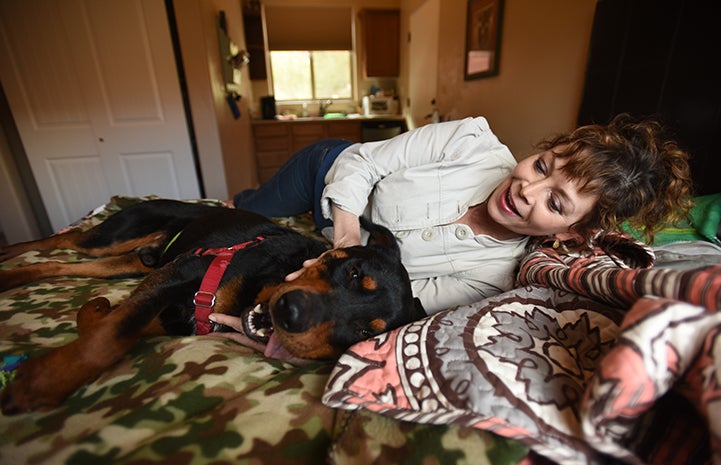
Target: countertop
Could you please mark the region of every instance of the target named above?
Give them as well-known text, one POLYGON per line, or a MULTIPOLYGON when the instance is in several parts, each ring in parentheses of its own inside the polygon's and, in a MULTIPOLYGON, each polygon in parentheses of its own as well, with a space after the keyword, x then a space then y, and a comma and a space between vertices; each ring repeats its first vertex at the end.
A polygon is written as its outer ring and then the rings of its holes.
POLYGON ((404 115, 374 115, 368 116, 351 114, 346 116, 340 116, 328 118, 318 116, 300 117, 285 119, 253 119, 251 124, 274 124, 308 122, 323 122, 346 121, 405 121, 404 115))

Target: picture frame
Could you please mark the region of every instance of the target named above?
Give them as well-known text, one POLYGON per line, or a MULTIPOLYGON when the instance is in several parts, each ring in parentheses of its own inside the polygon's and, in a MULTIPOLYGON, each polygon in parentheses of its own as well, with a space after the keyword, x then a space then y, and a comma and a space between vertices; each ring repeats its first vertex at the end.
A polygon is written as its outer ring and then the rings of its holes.
POLYGON ((503 0, 468 0, 467 9, 465 68, 464 72, 465 80, 473 80, 497 75, 499 71, 499 65, 503 8, 503 0))

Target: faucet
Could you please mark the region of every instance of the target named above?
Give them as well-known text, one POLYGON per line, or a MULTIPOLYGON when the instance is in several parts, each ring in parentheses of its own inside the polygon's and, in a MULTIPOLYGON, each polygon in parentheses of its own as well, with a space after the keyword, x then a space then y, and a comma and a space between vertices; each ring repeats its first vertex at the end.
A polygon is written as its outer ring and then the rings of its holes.
POLYGON ((319 106, 319 114, 320 116, 324 116, 327 112, 328 108, 333 102, 333 101, 329 99, 324 101, 322 100, 320 101, 319 106))

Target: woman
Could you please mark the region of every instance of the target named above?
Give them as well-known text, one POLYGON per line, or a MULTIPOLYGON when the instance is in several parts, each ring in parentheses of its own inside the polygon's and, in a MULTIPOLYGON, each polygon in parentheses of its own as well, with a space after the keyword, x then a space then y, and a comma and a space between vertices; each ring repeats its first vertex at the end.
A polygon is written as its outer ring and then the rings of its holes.
MULTIPOLYGON (((513 288, 515 269, 531 236, 554 238, 559 241, 588 242, 594 230, 616 230, 626 219, 652 237, 654 230, 685 215, 690 205, 690 179, 686 153, 663 135, 659 124, 648 121, 634 122, 627 116, 618 116, 608 126, 588 125, 540 143, 539 152, 517 163, 507 147, 500 143, 483 117, 424 126, 386 141, 357 144, 336 140, 323 141, 301 150, 267 183, 256 190, 244 191, 234 197, 234 206, 270 216, 289 216, 312 210, 316 221, 336 248, 362 244, 359 216, 364 216, 394 231, 401 248, 402 258, 411 278, 413 290, 429 314, 456 305, 470 303, 513 288)), ((290 281, 304 271, 300 270, 288 276, 290 281)))

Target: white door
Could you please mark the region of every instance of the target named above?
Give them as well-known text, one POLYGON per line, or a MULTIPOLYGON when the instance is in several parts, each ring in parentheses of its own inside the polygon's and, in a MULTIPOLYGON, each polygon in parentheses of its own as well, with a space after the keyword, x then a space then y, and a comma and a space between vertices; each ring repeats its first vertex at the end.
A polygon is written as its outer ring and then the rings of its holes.
POLYGON ((409 73, 412 77, 409 81, 410 112, 413 126, 417 127, 431 122, 430 117, 433 108, 431 101, 436 98, 437 86, 439 18, 440 14, 440 0, 426 0, 418 9, 411 13, 409 20, 409 27, 411 39, 409 46, 409 73))
POLYGON ((0 77, 41 195, 54 229, 61 229, 114 195, 157 195, 170 198, 197 198, 199 194, 198 180, 186 124, 165 8, 162 0, 0 0, 0 77))

